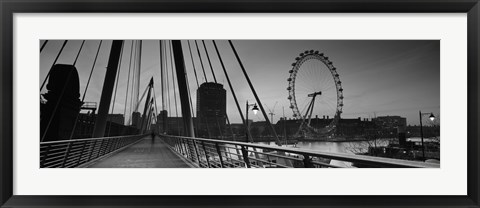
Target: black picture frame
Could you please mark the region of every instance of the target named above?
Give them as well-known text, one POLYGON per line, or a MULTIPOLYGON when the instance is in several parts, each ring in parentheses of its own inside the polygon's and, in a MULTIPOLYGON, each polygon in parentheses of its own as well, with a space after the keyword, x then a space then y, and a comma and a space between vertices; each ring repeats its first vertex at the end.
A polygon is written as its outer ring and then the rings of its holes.
POLYGON ((225 1, 219 0, 144 0, 140 1, 130 0, 92 0, 88 1, 74 0, 0 0, 1 16, 1 43, 0 61, 1 65, 0 104, 1 109, 0 148, 0 207, 163 207, 370 207, 374 206, 387 207, 479 207, 479 137, 478 109, 479 93, 479 22, 480 5, 478 0, 385 0, 381 1, 375 0, 259 0, 252 1, 234 0, 225 1), (315 13, 319 12, 338 13, 467 13, 468 23, 468 150, 468 194, 464 196, 302 196, 86 196, 35 196, 13 195, 13 136, 13 89, 13 14, 18 13, 145 13, 164 12, 168 13, 207 12, 216 12, 255 13, 259 12, 274 13, 315 13))

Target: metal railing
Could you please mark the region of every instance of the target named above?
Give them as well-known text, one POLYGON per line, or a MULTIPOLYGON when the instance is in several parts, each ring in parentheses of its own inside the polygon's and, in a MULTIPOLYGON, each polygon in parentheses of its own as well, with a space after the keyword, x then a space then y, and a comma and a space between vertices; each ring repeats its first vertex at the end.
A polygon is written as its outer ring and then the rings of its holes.
POLYGON ((321 152, 312 150, 286 147, 274 146, 250 143, 208 139, 163 135, 159 135, 168 146, 174 151, 181 155, 187 160, 198 167, 213 168, 339 168, 344 166, 333 165, 332 161, 338 161, 348 163, 350 167, 367 167, 390 168, 439 168, 440 164, 377 157, 339 153, 321 152))
POLYGON ((99 158, 110 153, 134 143, 146 136, 147 135, 131 135, 127 136, 120 136, 112 137, 94 138, 70 140, 66 140, 46 142, 40 142, 40 168, 67 168, 78 167, 78 166, 99 158))

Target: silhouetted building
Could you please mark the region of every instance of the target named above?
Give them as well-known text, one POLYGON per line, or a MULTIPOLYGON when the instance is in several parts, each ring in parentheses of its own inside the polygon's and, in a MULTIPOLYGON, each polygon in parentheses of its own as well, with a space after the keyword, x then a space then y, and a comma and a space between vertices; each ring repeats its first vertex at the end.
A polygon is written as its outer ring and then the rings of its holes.
MULTIPOLYGON (((424 124, 423 129, 423 134, 424 138, 436 137, 440 136, 440 126, 436 125, 432 126, 425 126, 424 124)), ((413 125, 415 126, 408 125, 406 128, 406 136, 407 138, 412 137, 420 137, 421 135, 420 130, 420 126, 418 125, 413 125)))
MULTIPOLYGON (((286 131, 286 136, 290 137, 294 136, 297 133, 300 126, 302 122, 302 120, 296 119, 291 119, 287 120, 283 118, 282 118, 275 124, 275 128, 278 135, 284 135, 286 131)), ((324 116, 320 118, 316 116, 310 120, 310 126, 314 128, 323 128, 329 124, 333 121, 333 119, 328 117, 329 116, 324 116)))
POLYGON ((107 117, 107 121, 108 121, 122 125, 124 125, 125 119, 123 114, 108 114, 107 117))
POLYGON ((246 132, 245 134, 245 125, 241 123, 231 123, 230 126, 233 132, 233 133, 236 137, 241 136, 245 136, 246 132))
MULTIPOLYGON (((96 119, 97 114, 85 113, 80 113, 78 119, 72 139, 88 138, 92 137, 94 127, 96 119)), ((106 128, 104 133, 105 137, 111 136, 132 135, 140 133, 135 127, 129 126, 124 126, 123 124, 112 121, 107 120, 106 128)))
POLYGON ((252 136, 253 137, 273 136, 273 134, 269 128, 267 122, 265 121, 258 121, 250 124, 250 133, 252 136))
POLYGON ((398 116, 380 116, 372 119, 378 129, 381 130, 381 134, 385 137, 389 137, 390 134, 392 137, 396 137, 398 133, 398 128, 406 128, 406 118, 398 116))
POLYGON ((225 130, 226 118, 226 90, 224 89, 222 84, 219 84, 210 82, 202 83, 197 92, 197 118, 199 119, 198 124, 197 134, 202 137, 210 136, 211 137, 217 137, 222 136, 225 130))
MULTIPOLYGON (((366 133, 366 129, 370 129, 373 128, 373 121, 363 118, 357 117, 359 118, 343 118, 339 119, 333 134, 332 136, 338 139, 347 139, 345 140, 363 138, 366 133)), ((284 137, 285 134, 289 137, 293 137, 297 133, 300 126, 303 120, 291 119, 281 118, 275 125, 275 129, 279 137, 284 137)), ((328 116, 319 117, 315 116, 316 117, 311 119, 310 124, 313 128, 323 128, 330 124, 334 120, 328 116)), ((266 134, 261 132, 260 135, 265 135, 266 134)), ((268 128, 265 129, 268 130, 268 128)))
POLYGON ((139 112, 133 112, 132 115, 132 126, 137 127, 135 128, 140 128, 141 122, 141 113, 139 112))
POLYGON ((47 86, 45 88, 49 91, 42 96, 44 100, 40 105, 40 126, 41 124, 40 140, 44 142, 47 141, 52 141, 70 139, 75 121, 80 111, 80 108, 82 104, 79 98, 80 95, 79 90, 79 78, 78 73, 75 67, 71 65, 57 64, 51 68, 47 86))
POLYGON ((167 117, 167 125, 166 123, 167 128, 165 129, 167 129, 166 133, 169 135, 172 135, 183 136, 184 128, 183 121, 183 117, 167 117))
POLYGON ((337 136, 343 137, 347 139, 361 138, 365 136, 367 128, 368 129, 374 128, 373 127, 373 121, 369 120, 365 118, 362 121, 362 117, 357 117, 359 118, 354 118, 350 119, 346 118, 343 118, 339 120, 337 125, 336 132, 337 136))
POLYGON ((157 116, 156 125, 157 125, 156 130, 160 132, 158 133, 166 133, 168 130, 168 124, 167 126, 168 120, 167 122, 168 116, 168 112, 165 110, 161 110, 157 116))

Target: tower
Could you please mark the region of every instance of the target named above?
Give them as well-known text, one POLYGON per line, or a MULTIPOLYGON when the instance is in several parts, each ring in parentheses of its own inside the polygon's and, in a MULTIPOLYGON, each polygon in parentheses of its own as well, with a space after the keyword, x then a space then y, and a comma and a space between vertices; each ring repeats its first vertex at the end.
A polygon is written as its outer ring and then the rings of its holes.
POLYGON ((226 125, 226 91, 221 84, 210 82, 206 82, 201 84, 197 91, 197 114, 199 127, 198 129, 200 136, 208 136, 209 133, 211 137, 218 137, 222 135, 226 125))

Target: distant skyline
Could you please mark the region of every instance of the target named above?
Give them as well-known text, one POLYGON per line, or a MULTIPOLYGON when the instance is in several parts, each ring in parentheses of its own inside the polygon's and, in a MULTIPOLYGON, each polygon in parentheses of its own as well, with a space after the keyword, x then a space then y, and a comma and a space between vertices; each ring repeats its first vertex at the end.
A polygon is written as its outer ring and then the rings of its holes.
MULTIPOLYGON (((418 111, 432 112, 438 117, 440 110, 440 40, 232 40, 267 113, 278 102, 274 111, 274 122, 278 121, 283 113, 281 107, 285 107, 285 116, 291 119, 292 113, 287 92, 289 72, 297 56, 305 50, 317 50, 329 57, 337 69, 344 91, 344 104, 342 118, 372 118, 376 116, 398 115, 407 118, 407 124, 419 125, 418 111)), ((162 107, 158 40, 144 40, 142 48, 140 94, 144 90, 153 75, 155 90, 159 111, 162 107)), ((255 103, 255 98, 251 92, 232 51, 226 40, 217 40, 217 44, 235 90, 243 114, 245 114, 245 102, 255 103)), ((104 40, 102 45, 89 87, 84 101, 99 103, 100 96, 112 40, 104 40)), ((241 119, 211 40, 205 41, 217 81, 223 85, 227 92, 227 113, 232 123, 241 123, 241 119)), ((80 94, 83 94, 98 46, 100 40, 86 40, 76 65, 80 78, 80 94)), ((130 58, 131 39, 124 43, 117 93, 113 113, 123 113, 125 109, 125 97, 130 58)), ((40 58, 40 86, 45 78, 64 40, 49 40, 40 58)), ((186 40, 181 40, 191 96, 196 115, 196 95, 197 85, 186 40)), ((82 40, 71 40, 67 45, 57 63, 72 64, 80 47, 82 40)), ((178 108, 175 109, 174 95, 171 70, 169 70, 170 100, 169 116, 181 116, 180 102, 176 91, 178 108)), ((190 40, 199 84, 205 81, 194 42, 190 40)), ((312 114, 320 117, 331 112, 336 100, 324 100, 324 105, 315 105, 320 109, 312 114)), ((198 41, 206 76, 209 82, 213 82, 213 78, 202 42, 198 41)), ((328 74, 322 73, 326 79, 318 79, 321 83, 306 80, 298 84, 308 86, 330 82, 328 74)), ((261 113, 254 115, 250 112, 249 118, 258 121, 264 120, 261 113)), ((130 120, 130 98, 128 96, 126 121, 130 120)), ((326 70, 325 66, 318 64, 319 70, 326 70)), ((299 103, 299 108, 304 107, 306 99, 303 103, 299 103)), ((327 93, 324 94, 322 98, 327 98, 327 93)), ((313 77, 305 74, 306 78, 313 77)), ((313 69, 309 72, 317 73, 313 69)), ((45 89, 40 93, 46 93, 45 89)))

